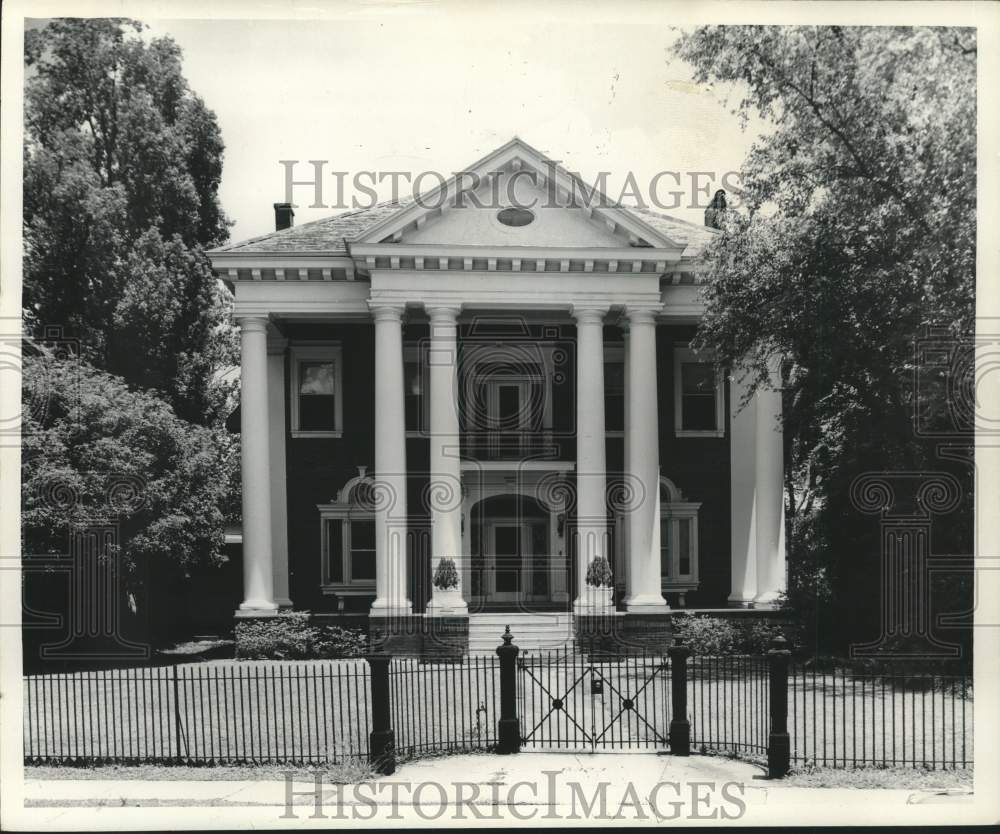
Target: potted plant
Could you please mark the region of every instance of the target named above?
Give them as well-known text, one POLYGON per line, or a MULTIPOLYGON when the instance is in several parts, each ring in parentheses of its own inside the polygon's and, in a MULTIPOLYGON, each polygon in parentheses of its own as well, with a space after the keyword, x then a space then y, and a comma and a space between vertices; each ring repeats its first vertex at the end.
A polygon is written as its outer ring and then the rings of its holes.
POLYGON ((612 591, 613 575, 607 559, 602 556, 594 558, 588 565, 585 579, 588 605, 594 608, 610 608, 612 603, 612 591))
POLYGON ((459 586, 460 582, 457 567, 454 559, 445 557, 440 559, 435 569, 432 581, 435 590, 431 601, 428 607, 436 613, 446 614, 451 613, 462 613, 466 608, 459 586))

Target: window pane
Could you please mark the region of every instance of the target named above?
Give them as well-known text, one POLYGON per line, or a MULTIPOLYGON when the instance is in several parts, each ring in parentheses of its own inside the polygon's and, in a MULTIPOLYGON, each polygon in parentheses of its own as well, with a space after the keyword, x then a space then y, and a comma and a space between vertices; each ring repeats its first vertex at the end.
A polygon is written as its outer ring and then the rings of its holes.
POLYGON ((304 431, 332 431, 336 429, 335 392, 335 365, 331 362, 300 362, 299 367, 299 414, 298 429, 304 431))
POLYGON ((681 367, 682 383, 682 393, 687 394, 710 394, 714 395, 716 379, 713 365, 706 363, 682 363, 681 367))
POLYGON ((682 430, 691 430, 713 431, 717 429, 716 420, 716 404, 714 396, 685 395, 682 400, 682 430))
POLYGON ((352 521, 351 528, 351 542, 352 550, 367 549, 375 549, 375 528, 374 521, 370 519, 357 519, 352 521))
POLYGON ((498 421, 501 427, 512 428, 517 426, 520 412, 520 389, 516 386, 500 386, 498 390, 498 421))
POLYGON ((300 376, 299 393, 304 396, 317 395, 321 396, 326 395, 332 396, 335 392, 334 379, 334 364, 330 362, 301 362, 300 367, 300 376))
POLYGON ((359 550, 352 547, 351 561, 351 573, 352 581, 355 582, 375 579, 375 550, 359 550))
POLYGON ((690 544, 691 546, 690 526, 693 522, 689 520, 680 521, 679 534, 679 572, 682 576, 686 577, 691 575, 691 561, 690 544))
POLYGON ((335 397, 331 395, 301 395, 299 402, 299 430, 306 431, 332 431, 336 429, 335 397))
POLYGON ((340 583, 344 582, 343 569, 343 555, 342 522, 338 520, 328 520, 326 526, 327 548, 327 574, 329 582, 340 583))
POLYGON ((660 526, 660 533, 661 537, 660 546, 661 574, 661 578, 671 578, 670 563, 671 525, 670 519, 661 519, 660 526))

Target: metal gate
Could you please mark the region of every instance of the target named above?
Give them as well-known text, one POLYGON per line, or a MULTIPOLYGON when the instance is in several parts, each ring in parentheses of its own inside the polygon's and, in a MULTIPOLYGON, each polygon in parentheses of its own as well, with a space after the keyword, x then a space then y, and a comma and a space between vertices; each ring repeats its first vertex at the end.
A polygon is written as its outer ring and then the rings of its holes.
POLYGON ((667 749, 670 720, 670 669, 668 657, 647 655, 607 657, 560 651, 521 654, 517 660, 517 694, 522 748, 534 750, 568 750, 595 751, 601 749, 667 749))

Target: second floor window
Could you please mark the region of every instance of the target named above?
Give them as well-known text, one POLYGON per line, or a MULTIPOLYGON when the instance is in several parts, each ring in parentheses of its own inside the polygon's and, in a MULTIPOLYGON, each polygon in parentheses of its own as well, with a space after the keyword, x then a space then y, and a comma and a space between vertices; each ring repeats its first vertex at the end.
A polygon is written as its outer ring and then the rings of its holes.
POLYGON ((340 437, 342 430, 343 386, 341 349, 339 345, 293 346, 291 350, 291 412, 291 429, 294 437, 340 437))
POLYGON ((678 436, 720 437, 724 435, 724 393, 722 377, 709 358, 699 355, 686 346, 679 345, 674 347, 674 365, 675 431, 678 436))

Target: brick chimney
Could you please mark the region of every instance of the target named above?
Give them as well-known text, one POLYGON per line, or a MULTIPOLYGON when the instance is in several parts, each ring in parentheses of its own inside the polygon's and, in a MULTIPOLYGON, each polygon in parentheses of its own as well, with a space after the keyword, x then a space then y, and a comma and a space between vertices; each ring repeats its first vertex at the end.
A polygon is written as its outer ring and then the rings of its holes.
POLYGON ((294 212, 290 203, 273 203, 275 215, 275 230, 279 231, 290 228, 294 225, 294 212))
POLYGON ((724 189, 719 189, 715 193, 709 205, 704 212, 704 225, 711 228, 722 229, 722 222, 727 208, 726 195, 724 189))

